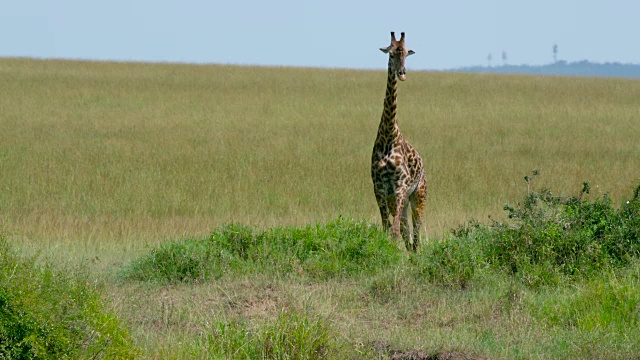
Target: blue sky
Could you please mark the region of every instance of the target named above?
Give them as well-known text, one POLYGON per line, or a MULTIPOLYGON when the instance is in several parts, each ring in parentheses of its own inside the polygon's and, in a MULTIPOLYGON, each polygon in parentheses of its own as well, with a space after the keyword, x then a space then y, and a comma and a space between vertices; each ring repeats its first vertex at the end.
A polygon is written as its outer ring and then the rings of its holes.
POLYGON ((389 31, 406 32, 408 46, 417 52, 407 62, 407 67, 417 69, 445 69, 473 65, 486 65, 488 54, 492 54, 493 64, 502 64, 501 55, 504 50, 510 64, 543 64, 551 62, 553 44, 558 43, 558 59, 573 61, 640 63, 640 48, 637 37, 640 33, 640 2, 632 0, 536 0, 528 0, 354 1, 325 0, 321 1, 287 1, 119 0, 19 0, 3 2, 0 6, 0 56, 132 61, 153 61, 350 68, 386 68, 386 57, 377 49, 389 44, 389 31))

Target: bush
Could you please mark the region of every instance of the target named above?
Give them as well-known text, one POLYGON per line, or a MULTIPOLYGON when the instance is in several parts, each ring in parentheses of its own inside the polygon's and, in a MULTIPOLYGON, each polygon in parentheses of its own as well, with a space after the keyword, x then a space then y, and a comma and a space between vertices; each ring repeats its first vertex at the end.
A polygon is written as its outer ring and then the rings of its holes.
POLYGON ((494 237, 486 250, 487 259, 493 264, 521 276, 532 284, 562 281, 567 278, 582 277, 612 266, 623 266, 640 254, 640 240, 638 234, 640 199, 636 190, 633 198, 624 204, 620 209, 616 209, 607 194, 592 201, 582 198, 589 193, 589 183, 584 183, 583 190, 579 196, 554 196, 548 189, 541 192, 530 192, 525 199, 524 205, 514 208, 506 206, 511 223, 497 223, 490 226, 494 237))
POLYGON ((529 286, 556 284, 578 278, 585 278, 604 269, 623 266, 640 255, 640 186, 634 191, 633 198, 626 202, 617 210, 608 195, 592 200, 588 200, 589 184, 584 182, 582 192, 577 196, 554 196, 549 189, 538 192, 530 190, 531 183, 537 172, 525 177, 529 190, 523 203, 515 207, 505 206, 509 220, 486 225, 474 222, 453 230, 451 238, 445 241, 428 243, 424 250, 414 261, 420 274, 436 282, 448 285, 466 285, 481 269, 492 268, 513 275, 529 286))
POLYGON ((291 227, 278 227, 264 231, 256 231, 248 227, 235 224, 224 226, 217 229, 207 239, 190 239, 162 244, 124 269, 123 276, 135 280, 168 282, 185 282, 202 281, 223 276, 227 271, 246 272, 256 271, 282 274, 297 273, 320 279, 354 275, 373 272, 377 269, 399 261, 401 252, 389 239, 387 235, 376 227, 365 223, 340 218, 327 224, 299 228, 291 227))
POLYGON ((57 269, 52 264, 38 265, 33 258, 20 258, 10 250, 4 237, 0 237, 0 358, 17 359, 74 359, 97 358, 133 358, 137 353, 132 344, 132 340, 127 330, 121 327, 115 315, 107 311, 101 301, 100 292, 96 285, 91 283, 81 269, 57 269))

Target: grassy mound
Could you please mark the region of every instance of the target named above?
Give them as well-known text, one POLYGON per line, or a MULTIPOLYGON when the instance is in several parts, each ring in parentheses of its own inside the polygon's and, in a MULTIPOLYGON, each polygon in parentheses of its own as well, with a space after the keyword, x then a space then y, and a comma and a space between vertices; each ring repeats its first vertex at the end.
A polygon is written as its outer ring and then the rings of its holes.
POLYGON ((134 358, 137 352, 133 347, 130 335, 120 324, 114 314, 106 310, 101 299, 99 289, 78 270, 60 269, 49 264, 39 265, 31 258, 21 258, 11 251, 5 239, 0 236, 0 358, 19 359, 39 359, 134 358))
POLYGON ((341 219, 326 224, 309 226, 303 228, 287 227, 278 227, 263 231, 257 231, 245 226, 230 225, 219 228, 207 239, 189 239, 165 243, 156 248, 124 269, 124 276, 131 279, 158 282, 185 282, 202 281, 223 276, 226 272, 257 272, 281 274, 295 273, 318 279, 323 279, 369 273, 376 269, 399 261, 402 252, 388 239, 387 235, 374 226, 367 223, 341 219))

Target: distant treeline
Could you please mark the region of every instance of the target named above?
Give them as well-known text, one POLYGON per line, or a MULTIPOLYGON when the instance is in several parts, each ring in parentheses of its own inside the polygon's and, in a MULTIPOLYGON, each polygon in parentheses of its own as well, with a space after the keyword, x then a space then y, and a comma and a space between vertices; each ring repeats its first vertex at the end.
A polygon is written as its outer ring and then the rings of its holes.
POLYGON ((527 65, 503 65, 487 67, 488 66, 478 66, 466 67, 448 70, 448 71, 461 72, 495 73, 508 74, 521 74, 544 75, 574 76, 605 77, 640 78, 640 64, 608 63, 593 63, 586 60, 576 62, 559 61, 551 64, 537 66, 527 65))

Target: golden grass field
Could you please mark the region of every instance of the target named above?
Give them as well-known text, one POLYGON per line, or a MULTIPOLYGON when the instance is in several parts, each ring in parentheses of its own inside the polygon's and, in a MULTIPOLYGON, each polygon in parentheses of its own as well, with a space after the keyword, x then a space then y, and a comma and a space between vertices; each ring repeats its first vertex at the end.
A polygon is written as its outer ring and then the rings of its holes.
MULTIPOLYGON (((207 234, 215 225, 232 222, 263 226, 314 223, 340 215, 380 222, 369 173, 370 154, 382 109, 386 75, 383 71, 333 70, 161 64, 102 63, 5 59, 0 61, 1 174, 0 214, 4 228, 17 238, 36 244, 67 242, 100 247, 104 241, 126 247, 182 236, 207 234)), ((429 237, 436 237, 471 218, 485 221, 487 216, 501 217, 504 203, 517 201, 527 189, 522 177, 535 168, 541 171, 540 185, 575 194, 587 180, 596 192, 611 194, 615 202, 627 196, 640 174, 640 106, 640 82, 631 80, 477 75, 412 71, 399 88, 399 123, 403 132, 423 156, 428 174, 429 193, 425 224, 429 237)))
MULTIPOLYGON (((412 321, 414 295, 407 290, 405 306, 391 311, 379 304, 359 309, 335 310, 360 298, 349 289, 357 284, 333 283, 317 285, 300 284, 260 277, 186 287, 160 287, 112 282, 108 276, 113 266, 128 262, 160 241, 208 235, 216 226, 233 222, 260 227, 320 223, 341 216, 380 223, 370 177, 370 156, 382 110, 386 71, 246 67, 211 65, 116 63, 19 59, 0 59, 0 223, 9 240, 27 253, 40 251, 70 264, 92 259, 99 277, 105 278, 113 307, 131 321, 134 336, 150 358, 182 358, 198 346, 188 341, 213 314, 226 308, 221 298, 254 305, 248 311, 267 312, 283 302, 298 308, 310 308, 335 320, 345 332, 381 331, 375 335, 410 346, 414 340, 436 349, 451 341, 464 351, 483 344, 484 329, 496 327, 502 336, 516 335, 504 344, 532 350, 551 335, 541 332, 529 334, 521 326, 527 319, 516 314, 498 321, 493 316, 495 298, 486 290, 476 293, 421 289, 430 310, 420 315, 435 325, 427 338, 417 333, 405 337, 397 331, 412 321), (479 325, 472 319, 486 319, 479 325)), ((428 239, 436 239, 469 219, 503 218, 505 204, 518 202, 528 190, 522 177, 539 168, 535 186, 576 195, 587 180, 595 197, 608 192, 616 204, 629 197, 640 176, 640 80, 485 75, 409 71, 405 82, 399 84, 398 112, 400 128, 424 159, 429 189, 425 225, 428 239)), ((508 350, 495 347, 493 354, 509 359, 508 350)), ((499 287, 508 298, 511 288, 499 287)))

